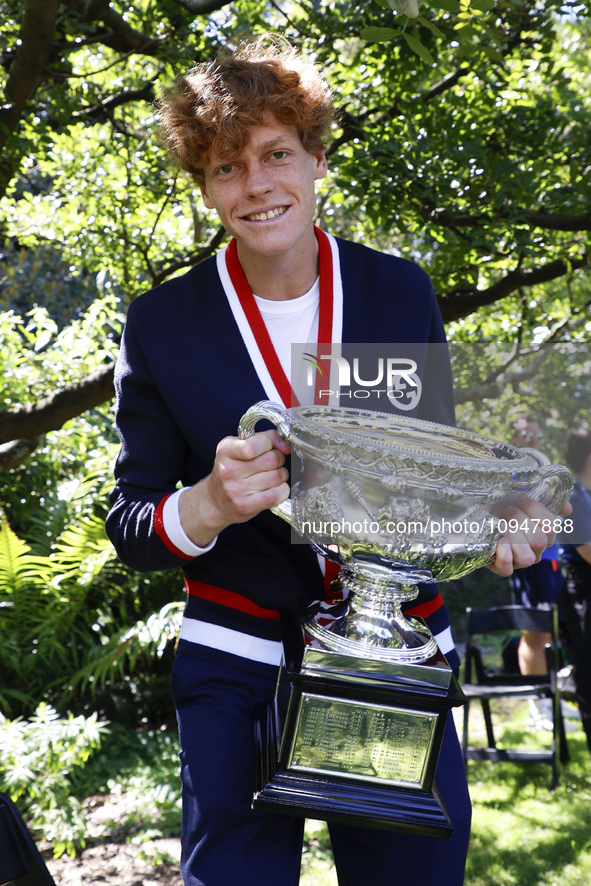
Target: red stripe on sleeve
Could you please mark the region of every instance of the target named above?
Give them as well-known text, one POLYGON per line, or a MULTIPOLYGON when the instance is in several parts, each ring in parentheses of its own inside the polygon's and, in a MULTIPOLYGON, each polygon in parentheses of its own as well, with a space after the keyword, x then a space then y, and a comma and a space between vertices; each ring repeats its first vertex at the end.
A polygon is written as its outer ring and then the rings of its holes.
POLYGON ((168 536, 165 530, 163 518, 163 509, 165 503, 172 493, 163 498, 159 503, 155 511, 153 520, 154 530, 158 536, 165 545, 167 549, 179 557, 186 560, 194 559, 192 556, 185 553, 175 546, 168 536))
POLYGON ((444 605, 444 602, 440 591, 438 590, 437 596, 433 599, 425 602, 405 611, 405 615, 411 615, 423 618, 425 618, 431 615, 438 610, 444 605))

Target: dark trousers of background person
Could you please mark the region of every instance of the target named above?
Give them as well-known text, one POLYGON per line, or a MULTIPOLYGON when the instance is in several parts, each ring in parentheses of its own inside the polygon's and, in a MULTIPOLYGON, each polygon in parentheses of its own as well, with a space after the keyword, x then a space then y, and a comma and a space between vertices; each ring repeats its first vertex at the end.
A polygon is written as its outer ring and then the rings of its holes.
POLYGON ((562 616, 567 627, 569 642, 569 652, 574 664, 574 673, 577 699, 589 748, 591 752, 591 565, 584 563, 576 563, 568 562, 567 567, 567 578, 561 597, 562 616))

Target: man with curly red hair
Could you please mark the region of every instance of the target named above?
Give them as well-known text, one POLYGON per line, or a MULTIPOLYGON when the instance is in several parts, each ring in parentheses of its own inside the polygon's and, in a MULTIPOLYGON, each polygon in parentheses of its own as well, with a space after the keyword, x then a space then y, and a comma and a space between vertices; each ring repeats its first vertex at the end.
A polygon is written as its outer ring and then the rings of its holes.
MULTIPOLYGON (((271 429, 240 440, 235 433, 244 411, 260 399, 309 404, 308 388, 290 374, 292 342, 445 343, 443 326, 429 277, 412 262, 330 236, 313 225, 316 209, 315 182, 327 175, 325 141, 333 120, 332 93, 316 67, 289 47, 259 41, 188 72, 161 102, 161 122, 169 150, 199 186, 206 206, 216 210, 232 241, 215 256, 136 299, 129 310, 116 377, 118 428, 122 442, 107 529, 122 560, 142 572, 183 567, 187 599, 173 673, 173 691, 179 721, 183 788, 182 870, 185 883, 196 886, 293 886, 298 883, 304 824, 298 818, 253 811, 255 710, 272 702, 284 654, 282 627, 314 601, 327 601, 329 574, 309 545, 292 544, 289 527, 269 510, 288 498, 287 444, 271 429)), ((470 825, 470 805, 462 758, 450 716, 435 779, 454 826, 453 838, 446 840, 331 823, 332 845, 340 886, 435 886, 459 886, 463 881, 470 825)), ((459 665, 441 592, 432 584, 424 584, 411 612, 424 618, 452 667, 459 665)), ((454 422, 449 365, 438 366, 422 387, 443 392, 428 408, 419 403, 412 414, 449 424, 454 422)), ((525 566, 534 561, 548 541, 545 536, 497 549, 497 570, 508 575, 514 562, 525 566)))

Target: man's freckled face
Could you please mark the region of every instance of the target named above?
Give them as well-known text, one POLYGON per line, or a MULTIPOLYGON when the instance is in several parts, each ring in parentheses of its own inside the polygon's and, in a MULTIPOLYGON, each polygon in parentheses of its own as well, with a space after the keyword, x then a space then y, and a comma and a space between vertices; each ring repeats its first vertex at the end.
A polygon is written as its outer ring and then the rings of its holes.
POLYGON ((221 158, 212 153, 205 169, 205 185, 201 191, 206 206, 216 210, 225 228, 238 241, 239 253, 262 257, 291 253, 312 230, 316 206, 315 181, 323 177, 327 170, 324 153, 309 154, 304 148, 295 127, 286 126, 271 118, 271 122, 251 127, 249 139, 243 150, 235 158, 221 158))

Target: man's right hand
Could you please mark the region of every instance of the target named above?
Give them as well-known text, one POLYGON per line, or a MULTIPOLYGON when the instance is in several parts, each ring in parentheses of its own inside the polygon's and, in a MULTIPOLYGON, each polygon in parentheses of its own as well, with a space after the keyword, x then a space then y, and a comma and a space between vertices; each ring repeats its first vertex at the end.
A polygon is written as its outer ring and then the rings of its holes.
POLYGON ((290 446, 273 429, 257 433, 245 439, 226 437, 218 444, 215 461, 211 474, 191 488, 184 491, 179 500, 179 509, 181 524, 188 537, 199 547, 206 547, 226 526, 247 521, 265 509, 277 506, 289 496, 288 472, 284 465, 285 457, 290 451, 290 446))

